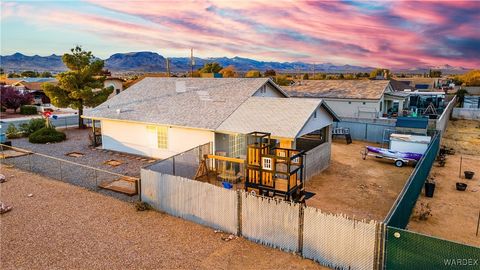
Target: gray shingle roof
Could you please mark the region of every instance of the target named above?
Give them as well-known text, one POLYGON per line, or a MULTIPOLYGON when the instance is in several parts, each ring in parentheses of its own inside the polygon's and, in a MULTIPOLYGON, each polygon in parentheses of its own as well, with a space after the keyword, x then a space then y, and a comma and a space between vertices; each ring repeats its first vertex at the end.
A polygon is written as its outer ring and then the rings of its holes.
POLYGON ((284 98, 256 97, 252 97, 247 100, 227 119, 219 126, 217 130, 223 132, 243 133, 244 134, 255 131, 265 131, 270 132, 272 136, 288 138, 295 138, 314 111, 321 104, 322 100, 318 99, 284 98))
POLYGON ((85 114, 85 118, 101 118, 123 120, 157 124, 190 127, 214 130, 245 101, 250 97, 262 86, 270 80, 266 78, 161 78, 147 77, 95 108, 88 110, 85 114), (116 110, 121 110, 120 114, 116 110))
POLYGON ((298 82, 293 86, 283 87, 290 96, 295 97, 329 98, 348 99, 380 99, 389 84, 389 80, 305 80, 298 82))

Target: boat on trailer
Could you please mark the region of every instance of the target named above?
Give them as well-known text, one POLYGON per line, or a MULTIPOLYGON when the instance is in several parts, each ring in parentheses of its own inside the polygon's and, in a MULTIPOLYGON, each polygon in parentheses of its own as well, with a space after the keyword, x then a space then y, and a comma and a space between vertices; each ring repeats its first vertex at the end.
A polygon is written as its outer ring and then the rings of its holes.
POLYGON ((405 164, 416 163, 421 159, 423 155, 421 154, 409 152, 403 152, 391 150, 383 148, 376 147, 370 146, 366 146, 364 151, 361 152, 363 160, 365 160, 367 156, 373 156, 377 158, 389 159, 394 161, 395 166, 400 167, 404 166, 405 164))

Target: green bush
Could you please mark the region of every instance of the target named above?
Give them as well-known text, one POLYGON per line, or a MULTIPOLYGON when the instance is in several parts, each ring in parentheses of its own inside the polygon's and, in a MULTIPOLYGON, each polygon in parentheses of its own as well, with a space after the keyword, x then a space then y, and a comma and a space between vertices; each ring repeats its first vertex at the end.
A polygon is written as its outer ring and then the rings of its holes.
POLYGON ((28 123, 24 123, 20 125, 20 131, 25 134, 24 135, 28 136, 33 133, 45 127, 45 120, 41 118, 32 118, 28 123))
POLYGON ((20 114, 27 115, 33 115, 37 114, 37 108, 34 106, 32 106, 24 105, 20 107, 20 114))
POLYGON ((22 132, 19 131, 16 126, 12 123, 10 123, 7 128, 6 132, 7 138, 12 139, 19 138, 23 136, 22 132))
POLYGON ((65 133, 57 131, 55 128, 49 128, 45 127, 29 135, 29 142, 34 143, 39 143, 43 144, 51 142, 60 142, 66 139, 66 137, 65 133))

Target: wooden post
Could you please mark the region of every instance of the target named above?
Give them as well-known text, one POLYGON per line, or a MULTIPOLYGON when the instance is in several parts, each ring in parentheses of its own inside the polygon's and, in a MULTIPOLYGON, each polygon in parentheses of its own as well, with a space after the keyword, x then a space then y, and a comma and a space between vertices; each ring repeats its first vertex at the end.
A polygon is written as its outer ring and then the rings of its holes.
POLYGON ((93 146, 95 147, 97 146, 97 142, 95 130, 95 120, 92 121, 92 125, 93 141, 93 146))
POLYGON ((463 156, 461 156, 460 163, 459 174, 459 178, 461 178, 461 172, 462 168, 461 170, 462 166, 463 156))
POLYGON ((476 236, 478 236, 480 224, 480 212, 479 210, 478 220, 477 218, 477 223, 476 236))

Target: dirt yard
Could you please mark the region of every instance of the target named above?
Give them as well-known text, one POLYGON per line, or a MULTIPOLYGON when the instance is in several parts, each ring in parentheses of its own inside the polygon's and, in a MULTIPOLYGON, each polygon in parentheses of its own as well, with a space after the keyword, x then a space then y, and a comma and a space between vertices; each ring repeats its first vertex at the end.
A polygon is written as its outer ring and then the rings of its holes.
POLYGON ((0 184, 0 200, 13 206, 13 210, 0 216, 0 247, 0 269, 7 269, 140 269, 326 269, 313 262, 294 255, 253 243, 241 238, 226 242, 221 239, 222 235, 209 228, 153 211, 137 212, 131 204, 124 202, 71 185, 3 166, 0 173, 7 175, 8 181, 0 184))
POLYGON ((323 172, 306 183, 306 191, 316 193, 313 197, 307 200, 307 205, 315 207, 327 212, 336 213, 343 213, 349 216, 353 216, 357 219, 371 219, 383 221, 405 183, 413 170, 413 166, 405 166, 401 168, 396 167, 391 161, 369 157, 365 160, 363 160, 360 153, 367 144, 375 147, 375 144, 363 142, 355 141, 351 144, 347 145, 344 140, 335 140, 332 145, 332 158, 331 165, 323 172))
POLYGON ((447 131, 444 135, 442 139, 442 144, 455 149, 457 153, 462 154, 473 155, 480 156, 480 121, 466 120, 450 120, 448 124, 447 131))
POLYGON ((457 150, 455 155, 447 155, 447 159, 445 167, 439 167, 437 161, 432 169, 430 176, 434 177, 436 185, 433 199, 426 197, 423 192, 418 201, 412 217, 408 226, 410 230, 446 239, 476 246, 480 246, 480 236, 475 236, 480 209, 480 122, 461 120, 450 122, 443 139, 442 143, 457 150), (456 182, 462 182, 468 185, 466 191, 456 191, 456 182), (463 172, 467 170, 474 171, 475 174, 472 180, 465 179, 463 172), (419 220, 420 213, 424 213, 429 207, 431 214, 427 220, 419 220), (462 167, 460 171, 460 160, 462 157, 462 167))

